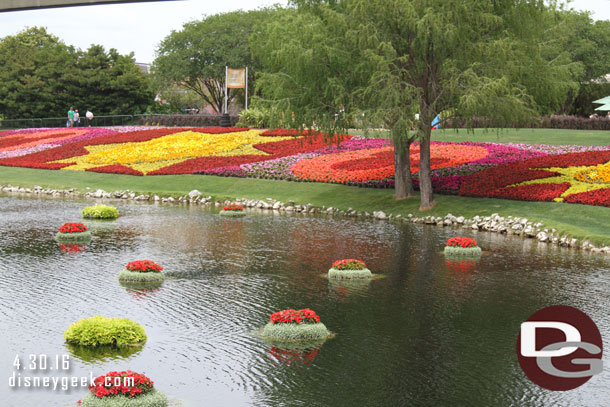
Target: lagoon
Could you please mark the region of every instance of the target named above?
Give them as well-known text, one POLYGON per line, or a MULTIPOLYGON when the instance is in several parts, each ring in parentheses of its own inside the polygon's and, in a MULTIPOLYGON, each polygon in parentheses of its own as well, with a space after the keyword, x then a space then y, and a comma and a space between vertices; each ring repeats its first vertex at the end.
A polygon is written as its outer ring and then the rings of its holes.
POLYGON ((610 376, 606 371, 576 390, 558 393, 541 389, 529 381, 518 365, 515 346, 520 324, 541 307, 558 304, 571 305, 587 313, 598 324, 606 349, 610 332, 610 259, 601 256, 489 233, 388 222, 290 214, 249 212, 245 218, 229 219, 218 216, 218 209, 117 201, 110 201, 123 214, 116 222, 84 220, 94 237, 86 247, 60 246, 52 237, 64 222, 80 222, 80 210, 91 202, 0 195, 0 367, 5 383, 0 389, 0 399, 5 406, 72 406, 89 391, 81 386, 68 390, 9 388, 9 378, 15 375, 49 377, 95 377, 114 370, 132 370, 146 374, 176 404, 188 406, 384 406, 472 405, 603 406, 610 395, 610 376), (97 353, 66 346, 62 334, 72 322, 95 315, 127 317, 143 325, 149 338, 142 348, 97 353), (286 308, 313 308, 336 337, 311 348, 290 348, 267 343, 252 333, 266 324, 271 313, 286 308), (159 287, 137 287, 120 285, 116 275, 129 261, 148 258, 163 266, 169 278, 159 287), (323 277, 334 259, 359 258, 383 278, 362 282, 333 282, 323 277), (485 252, 478 261, 447 261, 442 252, 446 239, 458 235, 474 237, 485 252), (30 355, 49 360, 47 369, 24 370, 30 355), (68 358, 69 368, 64 370, 54 362, 68 358), (23 363, 18 371, 13 364, 17 355, 23 363))

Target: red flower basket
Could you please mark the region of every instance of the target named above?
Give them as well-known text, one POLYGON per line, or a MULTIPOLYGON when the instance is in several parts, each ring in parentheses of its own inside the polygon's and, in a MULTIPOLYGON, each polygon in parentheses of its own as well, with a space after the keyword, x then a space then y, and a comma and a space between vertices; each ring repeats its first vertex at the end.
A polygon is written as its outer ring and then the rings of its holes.
POLYGON ((105 375, 100 376, 95 379, 93 384, 89 386, 91 393, 99 398, 110 398, 119 395, 126 396, 132 398, 136 396, 148 393, 153 389, 154 382, 144 375, 129 370, 120 372, 110 372, 105 375))
POLYGON ((313 310, 309 309, 293 310, 295 309, 289 309, 273 313, 270 317, 271 324, 292 323, 300 324, 305 323, 316 323, 320 322, 320 318, 313 310))
POLYGON ((133 261, 127 264, 126 269, 132 272, 161 272, 163 269, 163 267, 158 265, 154 262, 149 260, 136 260, 138 261, 133 261))
POLYGON ((223 207, 223 210, 226 211, 242 211, 244 210, 243 206, 236 204, 231 204, 223 207))
POLYGON ((478 247, 477 243, 474 239, 467 237, 454 237, 449 239, 448 239, 446 243, 446 246, 451 247, 463 247, 461 248, 478 247))
POLYGON ((62 233, 66 234, 79 233, 87 231, 87 227, 82 223, 65 223, 59 228, 59 232, 62 233))

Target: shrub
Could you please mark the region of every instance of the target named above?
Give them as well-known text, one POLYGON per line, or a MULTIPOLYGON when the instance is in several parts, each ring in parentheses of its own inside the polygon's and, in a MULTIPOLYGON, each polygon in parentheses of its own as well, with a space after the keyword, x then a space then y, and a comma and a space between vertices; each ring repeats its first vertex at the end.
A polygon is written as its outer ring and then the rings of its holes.
POLYGON ((302 309, 300 310, 289 309, 277 312, 271 315, 269 323, 264 327, 263 332, 264 337, 268 339, 284 341, 320 339, 329 337, 330 333, 324 324, 320 322, 319 316, 312 309, 302 309))
POLYGON ((254 128, 266 128, 270 126, 271 120, 271 110, 266 108, 258 107, 252 107, 247 110, 242 110, 239 114, 239 120, 237 126, 249 127, 254 128))
POLYGON ((100 316, 93 316, 95 317, 80 320, 74 323, 65 331, 64 336, 68 343, 87 346, 112 345, 118 346, 123 345, 131 345, 143 343, 147 338, 143 327, 139 324, 128 319, 114 318, 108 318, 100 316))
POLYGON ((83 218, 98 219, 115 219, 119 217, 119 212, 116 207, 104 205, 100 204, 101 205, 95 204, 97 205, 85 207, 82 211, 83 218))
MULTIPOLYGON (((168 115, 149 115, 142 117, 139 121, 139 125, 145 125, 151 123, 158 125, 156 126, 181 127, 208 127, 219 126, 222 115, 218 114, 217 115, 203 114, 194 115, 190 114, 172 114, 168 115)), ((239 120, 238 116, 230 116, 231 123, 232 127, 239 120)))

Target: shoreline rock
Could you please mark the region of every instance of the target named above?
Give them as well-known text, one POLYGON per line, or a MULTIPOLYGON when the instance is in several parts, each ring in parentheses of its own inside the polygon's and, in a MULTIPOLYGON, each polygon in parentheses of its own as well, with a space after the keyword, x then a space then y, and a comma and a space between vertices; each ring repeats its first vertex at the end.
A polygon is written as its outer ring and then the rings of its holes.
POLYGON ((280 213, 281 212, 305 215, 310 214, 323 214, 333 216, 353 217, 386 221, 427 225, 457 229, 469 229, 475 231, 484 231, 498 233, 510 236, 519 236, 525 239, 534 239, 541 243, 551 244, 561 247, 579 249, 593 253, 599 253, 610 254, 610 246, 599 247, 586 240, 580 240, 573 238, 570 234, 560 232, 554 229, 545 228, 544 223, 531 221, 527 218, 511 216, 503 217, 496 213, 489 216, 483 216, 477 215, 470 219, 463 216, 455 216, 449 213, 443 217, 433 216, 426 216, 418 217, 410 213, 406 216, 387 214, 383 211, 365 212, 355 211, 352 207, 345 210, 333 207, 316 207, 309 203, 301 205, 290 200, 286 203, 269 198, 263 200, 240 198, 234 200, 216 201, 210 196, 203 196, 199 190, 193 190, 179 197, 138 194, 129 190, 120 190, 109 192, 102 189, 96 189, 86 188, 87 192, 80 192, 72 188, 63 190, 61 189, 43 188, 37 185, 32 188, 27 188, 9 185, 0 185, 0 192, 19 194, 39 195, 54 197, 107 199, 122 199, 140 202, 183 204, 191 204, 217 207, 232 204, 238 204, 244 207, 280 213))

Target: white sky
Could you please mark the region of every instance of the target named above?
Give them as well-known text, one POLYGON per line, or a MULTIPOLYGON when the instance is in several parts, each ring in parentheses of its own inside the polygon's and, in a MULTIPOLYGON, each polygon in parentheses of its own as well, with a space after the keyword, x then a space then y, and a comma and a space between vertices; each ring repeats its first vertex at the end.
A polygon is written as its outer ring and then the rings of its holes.
MULTIPOLYGON (((193 20, 198 20, 207 15, 236 10, 248 10, 275 4, 287 5, 287 0, 182 0, 145 3, 119 4, 23 11, 0 13, 0 37, 15 34, 27 27, 36 26, 46 26, 48 31, 68 44, 84 50, 92 44, 102 44, 106 49, 114 48, 124 55, 134 51, 137 62, 150 63, 154 60, 156 46, 173 30, 180 30, 184 23, 193 20)), ((578 10, 587 10, 592 12, 592 17, 597 20, 610 20, 610 0, 573 0, 568 6, 578 10)))

